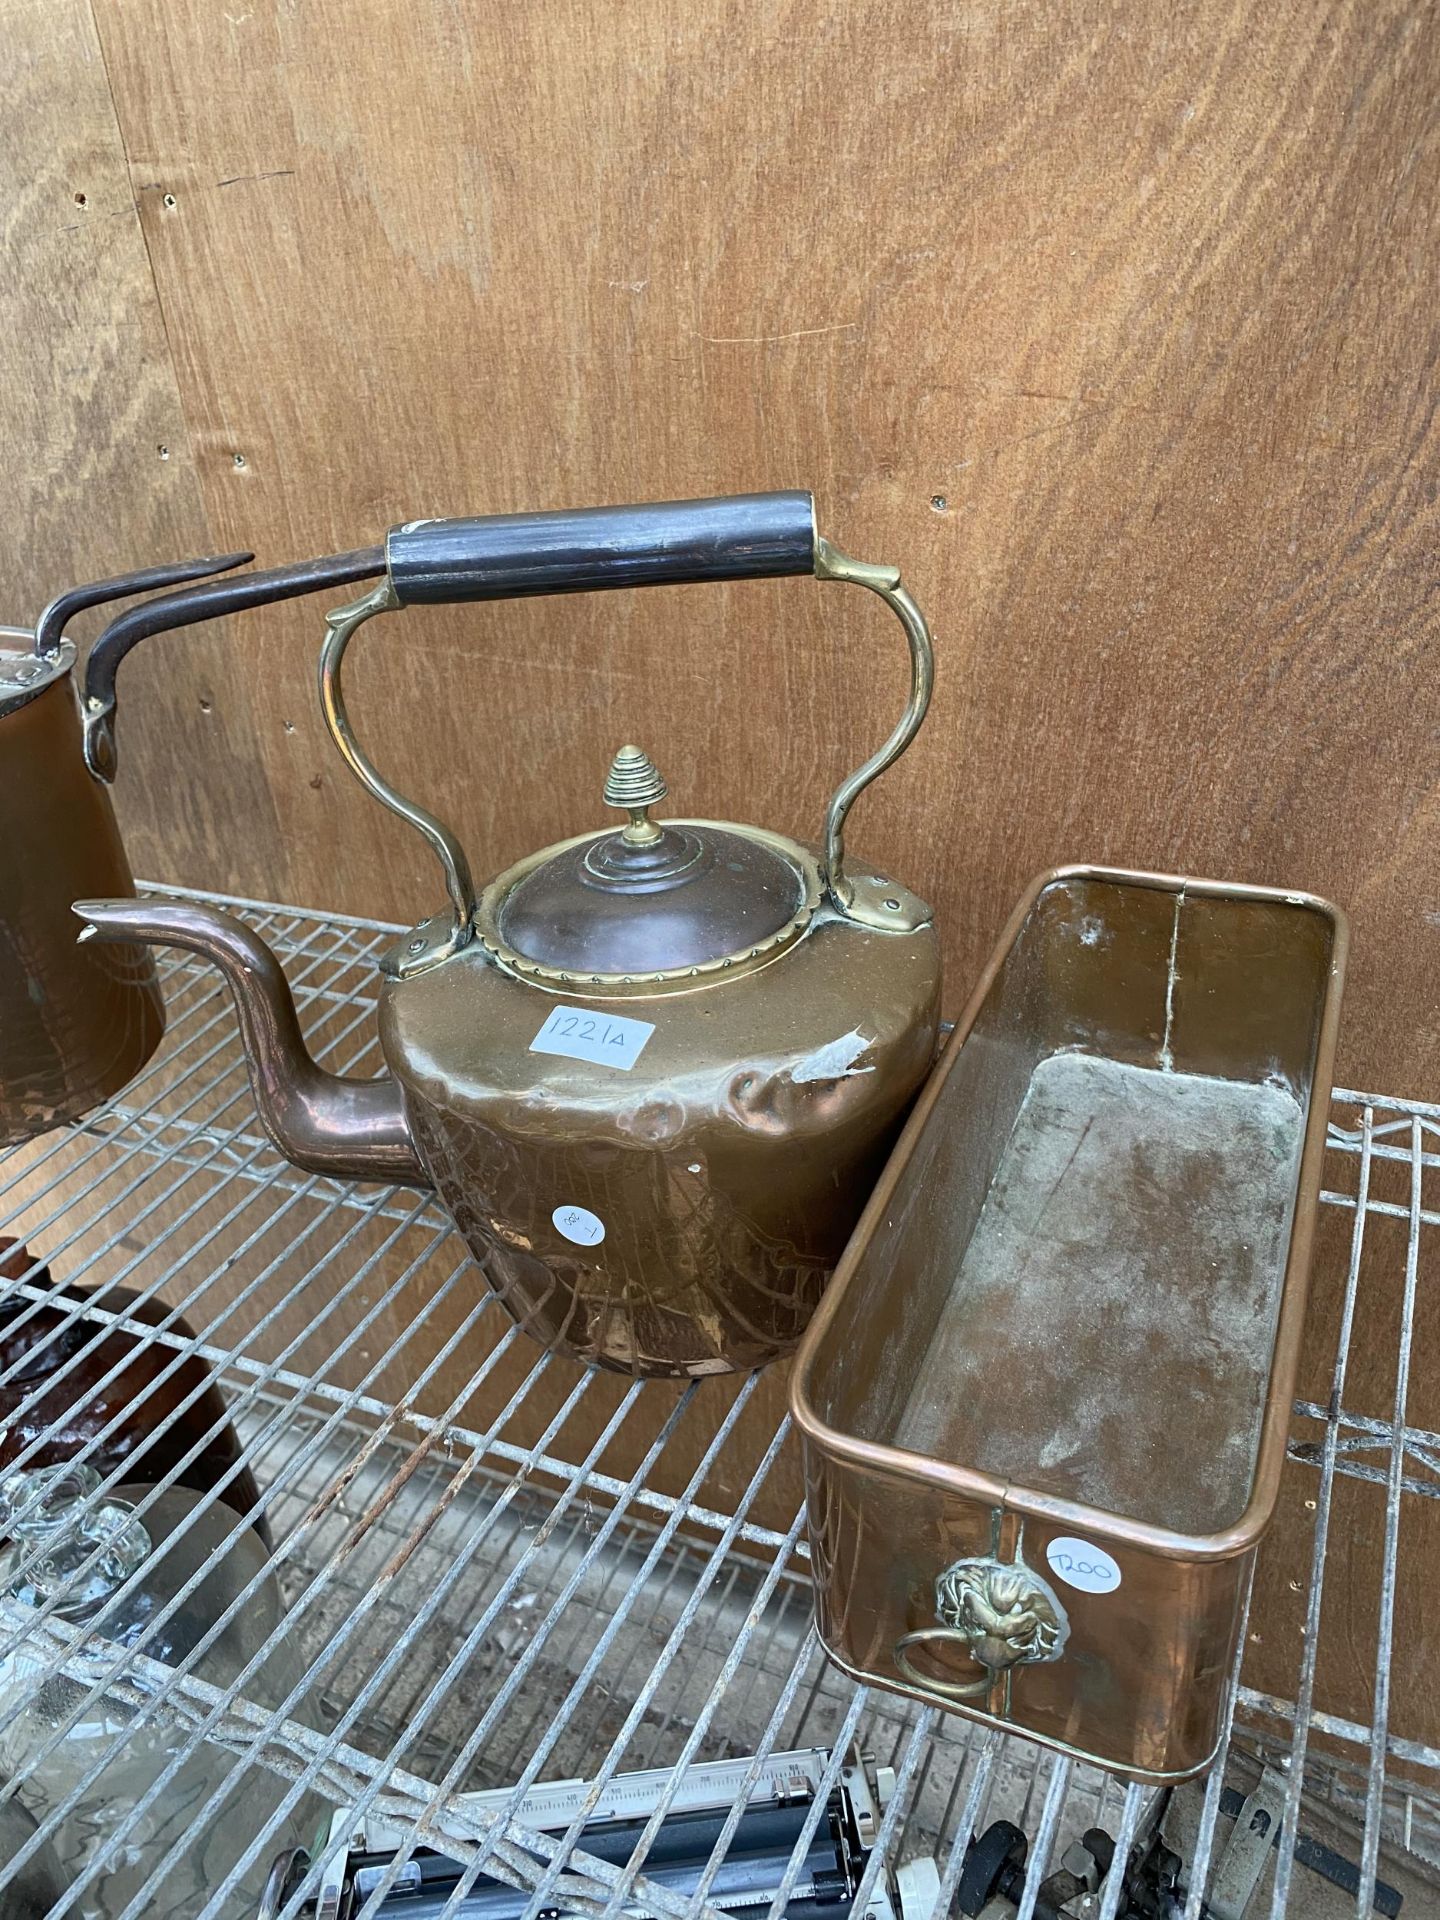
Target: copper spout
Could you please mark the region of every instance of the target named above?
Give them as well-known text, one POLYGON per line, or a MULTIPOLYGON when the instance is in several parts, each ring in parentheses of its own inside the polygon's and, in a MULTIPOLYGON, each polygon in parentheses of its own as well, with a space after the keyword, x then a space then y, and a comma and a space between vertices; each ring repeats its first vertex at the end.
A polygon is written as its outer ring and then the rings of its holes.
POLYGON ((425 1189, 431 1185, 414 1152, 398 1088, 392 1079, 350 1080, 323 1071, 310 1057, 302 1035, 289 986, 274 954, 247 926, 229 914, 187 902, 110 900, 76 902, 74 911, 84 923, 79 940, 136 941, 180 947, 210 959, 224 975, 235 999, 256 1106, 267 1134, 285 1158, 307 1171, 335 1178, 393 1182, 425 1189))

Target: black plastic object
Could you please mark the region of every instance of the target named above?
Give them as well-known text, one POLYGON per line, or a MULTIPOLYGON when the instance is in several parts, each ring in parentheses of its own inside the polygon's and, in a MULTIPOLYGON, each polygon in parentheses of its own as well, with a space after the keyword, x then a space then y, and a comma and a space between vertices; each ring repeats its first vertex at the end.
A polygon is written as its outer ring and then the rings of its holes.
MULTIPOLYGON (((455 1914, 459 1920, 519 1920, 531 1897, 485 1874, 469 1876, 461 1863, 419 1847, 402 1870, 401 1880, 378 1905, 377 1914, 391 1920, 438 1920, 442 1914, 455 1914), (462 1877, 471 1880, 470 1890, 452 1905, 462 1877)), ((708 1894, 712 1905, 763 1914, 782 1878, 805 1822, 810 1801, 805 1797, 787 1804, 746 1808, 708 1894)), ((783 1920, 842 1920, 857 1883, 855 1864, 847 1856, 837 1794, 813 1835, 783 1920)), ((659 1885, 682 1897, 694 1892, 727 1819, 726 1809, 674 1812, 665 1818, 647 1851, 643 1872, 659 1885)), ((620 1867, 628 1860, 648 1822, 639 1818, 601 1821, 585 1827, 581 1843, 588 1854, 620 1867)), ((393 1853, 355 1853, 348 1860, 349 1912, 358 1916, 393 1861, 393 1853)), ((302 1883, 309 1860, 304 1854, 292 1855, 279 1892, 288 1900, 302 1883)), ((313 1918, 316 1909, 308 1903, 300 1911, 313 1918)))
POLYGON ((1094 1860, 1102 1881, 1110 1872, 1113 1862, 1115 1850, 1114 1838, 1105 1830, 1095 1827, 1085 1831, 1082 1837, 1081 1844, 1094 1860))
POLYGON ((977 1917, 996 1895, 1018 1901, 1024 1888, 1024 1867, 1028 1852, 1028 1842, 1024 1832, 1010 1822, 997 1820, 968 1844, 957 1891, 957 1903, 961 1914, 977 1917))
POLYGON ((731 497, 458 519, 420 521, 391 530, 385 551, 391 580, 400 604, 469 601, 664 584, 679 584, 812 573, 815 559, 814 498, 806 491, 789 491, 731 497))

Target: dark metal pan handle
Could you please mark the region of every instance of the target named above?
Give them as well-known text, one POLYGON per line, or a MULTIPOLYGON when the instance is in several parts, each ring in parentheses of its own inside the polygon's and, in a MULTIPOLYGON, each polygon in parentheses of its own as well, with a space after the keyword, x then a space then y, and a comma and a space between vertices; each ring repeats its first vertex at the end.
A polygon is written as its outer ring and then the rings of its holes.
POLYGON ((422 520, 391 530, 385 552, 397 605, 482 600, 668 584, 680 584, 813 573, 816 550, 813 496, 802 490, 725 497, 458 519, 422 520))
POLYGON ((66 624, 79 612, 94 606, 147 591, 175 586, 211 575, 227 572, 252 560, 254 555, 246 551, 151 567, 67 589, 53 599, 41 613, 34 629, 34 649, 37 656, 54 662, 60 656, 66 624))
MULTIPOLYGON (((384 573, 384 549, 371 547, 338 555, 219 580, 210 580, 188 591, 158 597, 125 612, 109 623, 91 650, 86 664, 82 705, 87 765, 96 777, 112 782, 116 769, 115 717, 117 673, 125 657, 140 641, 155 634, 273 602, 358 582, 384 573)), ((195 563, 188 572, 171 568, 166 579, 149 581, 153 585, 169 584, 251 559, 248 553, 218 562, 195 563)), ((112 597, 95 589, 76 589, 99 598, 112 597)), ((70 606, 69 613, 94 602, 94 598, 70 606)))

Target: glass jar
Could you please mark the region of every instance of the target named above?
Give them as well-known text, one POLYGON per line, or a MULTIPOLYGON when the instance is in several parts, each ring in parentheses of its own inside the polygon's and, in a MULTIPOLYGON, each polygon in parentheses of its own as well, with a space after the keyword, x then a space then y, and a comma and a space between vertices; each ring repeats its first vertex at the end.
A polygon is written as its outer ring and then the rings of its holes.
MULTIPOLYGON (((59 1672, 53 1656, 29 1641, 0 1659, 0 1727, 0 1778, 17 1780, 19 1797, 39 1820, 58 1814, 51 1836, 61 1869, 74 1882, 96 1867, 72 1911, 83 1920, 113 1920, 140 1893, 146 1920, 192 1920, 283 1799, 288 1784, 256 1762, 214 1814, 206 1805, 237 1764, 233 1756, 202 1740, 121 1840, 114 1838, 122 1823, 189 1738, 162 1710, 142 1721, 118 1696, 88 1696, 121 1647, 134 1646, 171 1600, 198 1574, 198 1583, 138 1652, 173 1666, 185 1659, 258 1572, 263 1580, 189 1670, 193 1677, 226 1688, 276 1632, 284 1612, 277 1583, 257 1536, 216 1501, 200 1514, 200 1495, 181 1487, 166 1489, 138 1520, 134 1508, 148 1489, 125 1487, 118 1498, 95 1500, 99 1477, 91 1468, 59 1466, 10 1474, 0 1485, 0 1527, 13 1538, 0 1556, 0 1628, 7 1638, 25 1625, 25 1613, 54 1600, 53 1617, 91 1634, 59 1672), (84 1776, 118 1742, 94 1780, 82 1786, 84 1776)), ((330 1811, 308 1795, 267 1839, 224 1907, 225 1920, 246 1920, 255 1913, 272 1856, 281 1846, 312 1843, 330 1811)), ((271 1708, 287 1695, 300 1670, 283 1638, 242 1688, 248 1701, 271 1708)), ((120 1683, 144 1686, 122 1669, 120 1683)))

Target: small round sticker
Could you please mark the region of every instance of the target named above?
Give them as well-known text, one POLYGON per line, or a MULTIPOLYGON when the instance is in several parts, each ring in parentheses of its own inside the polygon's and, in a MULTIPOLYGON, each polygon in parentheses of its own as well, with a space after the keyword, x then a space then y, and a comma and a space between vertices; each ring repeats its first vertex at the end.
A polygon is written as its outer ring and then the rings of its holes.
POLYGON ((1046 1550, 1046 1558, 1051 1571, 1066 1584, 1080 1591, 1095 1594, 1113 1592, 1121 1583, 1121 1570, 1112 1556, 1101 1547, 1075 1537, 1058 1537, 1050 1542, 1046 1550))
POLYGON ((605 1238, 605 1225, 595 1213, 579 1205, 567 1204, 556 1208, 551 1215, 553 1224, 562 1235, 574 1244, 588 1246, 599 1244, 605 1238))

